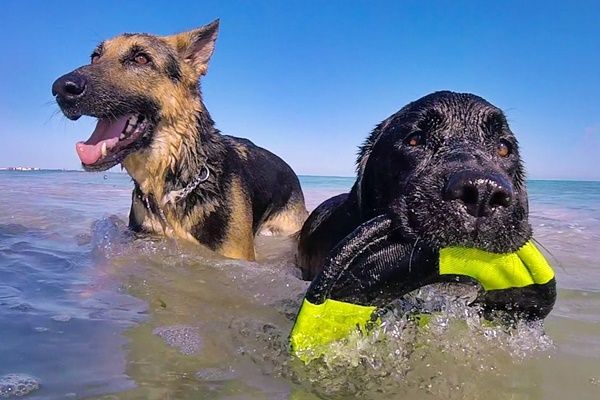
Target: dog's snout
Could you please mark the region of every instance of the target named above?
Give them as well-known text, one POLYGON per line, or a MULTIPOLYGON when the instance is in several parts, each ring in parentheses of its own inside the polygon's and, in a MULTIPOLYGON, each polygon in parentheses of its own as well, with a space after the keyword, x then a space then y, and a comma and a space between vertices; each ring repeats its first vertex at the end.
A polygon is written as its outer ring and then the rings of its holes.
POLYGON ((68 102, 73 101, 82 96, 86 88, 86 81, 84 77, 79 74, 73 73, 69 73, 57 79, 52 86, 52 95, 56 97, 59 100, 68 102))
POLYGON ((511 185, 500 174, 485 173, 474 171, 462 171, 451 175, 444 189, 444 200, 462 202, 466 207, 467 212, 474 217, 480 217, 489 215, 491 211, 499 207, 507 207, 511 205, 513 197, 513 191, 511 185))

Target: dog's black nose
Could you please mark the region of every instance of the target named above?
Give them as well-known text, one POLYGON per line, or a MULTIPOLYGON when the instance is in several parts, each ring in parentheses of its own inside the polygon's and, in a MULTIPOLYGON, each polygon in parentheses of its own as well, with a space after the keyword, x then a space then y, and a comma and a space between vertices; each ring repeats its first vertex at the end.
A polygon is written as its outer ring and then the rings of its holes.
POLYGON ((451 175, 444 189, 443 198, 449 201, 460 201, 465 205, 468 213, 475 217, 480 217, 489 215, 494 208, 501 207, 508 207, 512 202, 513 194, 513 190, 510 184, 501 176, 497 174, 477 172, 478 171, 462 171, 451 175))
POLYGON ((80 74, 74 73, 69 73, 57 79, 52 86, 52 95, 63 101, 74 101, 83 94, 86 88, 86 80, 80 74))

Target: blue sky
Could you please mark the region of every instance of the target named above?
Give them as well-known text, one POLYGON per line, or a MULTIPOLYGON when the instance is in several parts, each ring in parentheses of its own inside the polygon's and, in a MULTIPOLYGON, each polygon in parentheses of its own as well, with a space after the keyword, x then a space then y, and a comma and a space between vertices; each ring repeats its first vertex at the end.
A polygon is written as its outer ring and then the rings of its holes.
POLYGON ((58 2, 7 0, 0 5, 0 165, 33 165, 45 168, 79 168, 74 142, 87 139, 96 123, 88 118, 72 122, 57 114, 51 93, 52 82, 59 76, 89 61, 89 55, 99 41, 124 32, 144 32, 165 35, 203 25, 219 17, 221 22, 220 34, 207 76, 202 81, 204 100, 219 129, 228 134, 246 137, 280 155, 300 174, 353 176, 356 148, 375 125, 407 103, 433 91, 445 89, 479 94, 505 111, 520 141, 530 179, 600 179, 600 1, 510 1, 492 2, 470 1, 276 1, 62 1, 58 2))

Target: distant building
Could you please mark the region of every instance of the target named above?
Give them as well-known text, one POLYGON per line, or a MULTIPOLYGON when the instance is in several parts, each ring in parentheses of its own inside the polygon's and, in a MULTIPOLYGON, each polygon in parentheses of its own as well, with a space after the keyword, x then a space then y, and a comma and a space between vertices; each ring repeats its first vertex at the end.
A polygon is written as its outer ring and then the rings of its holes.
POLYGON ((37 167, 0 167, 0 170, 11 171, 38 171, 41 169, 37 167))

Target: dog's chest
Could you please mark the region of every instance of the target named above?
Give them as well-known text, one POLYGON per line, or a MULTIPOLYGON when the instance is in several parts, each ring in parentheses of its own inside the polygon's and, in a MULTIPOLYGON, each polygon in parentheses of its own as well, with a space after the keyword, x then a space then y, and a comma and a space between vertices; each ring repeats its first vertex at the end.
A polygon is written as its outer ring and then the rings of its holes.
POLYGON ((141 199, 142 203, 137 211, 143 215, 142 220, 142 226, 143 230, 149 232, 160 235, 164 235, 168 237, 187 240, 197 244, 198 240, 190 233, 190 230, 185 227, 180 219, 173 215, 177 215, 177 211, 164 206, 159 206, 153 196, 148 196, 141 199))

